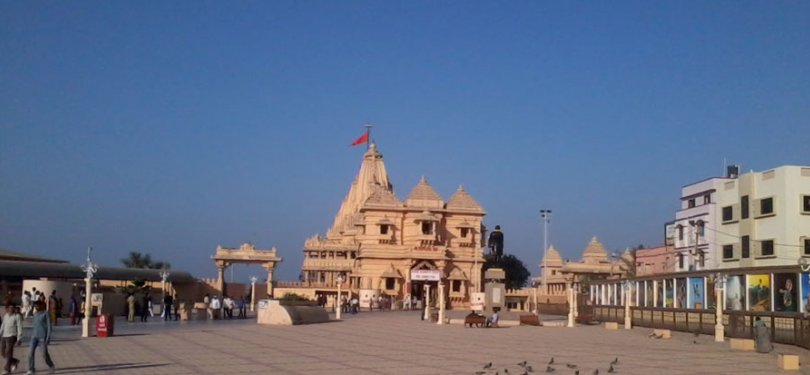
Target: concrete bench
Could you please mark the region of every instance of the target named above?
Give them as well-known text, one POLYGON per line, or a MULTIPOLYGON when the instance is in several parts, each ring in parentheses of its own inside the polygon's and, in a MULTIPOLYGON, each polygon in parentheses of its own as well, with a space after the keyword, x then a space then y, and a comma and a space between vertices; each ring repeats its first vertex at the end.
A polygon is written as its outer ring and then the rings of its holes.
POLYGON ((486 322, 486 317, 485 317, 481 315, 474 314, 470 314, 465 317, 464 322, 465 327, 470 327, 472 328, 474 326, 479 328, 484 326, 486 322))
POLYGON ((539 317, 539 316, 532 314, 530 315, 521 315, 519 318, 520 325, 540 326, 541 324, 539 317))
POLYGON ((618 330, 618 323, 614 322, 605 322, 605 328, 608 330, 618 330))
POLYGON ((799 370, 799 355, 783 354, 778 354, 777 365, 778 368, 784 370, 799 370))
POLYGON ((730 348, 734 350, 753 351, 755 350, 755 343, 753 339, 730 338, 730 348))

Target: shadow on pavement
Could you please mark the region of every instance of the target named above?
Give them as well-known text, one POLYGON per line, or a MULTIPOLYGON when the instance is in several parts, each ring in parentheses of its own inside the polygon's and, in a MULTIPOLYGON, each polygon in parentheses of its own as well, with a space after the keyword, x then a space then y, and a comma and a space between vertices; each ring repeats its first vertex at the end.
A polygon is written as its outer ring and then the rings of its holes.
POLYGON ((169 363, 156 364, 142 363, 121 363, 119 364, 113 364, 101 365, 87 366, 73 367, 57 368, 57 372, 65 374, 70 373, 87 373, 99 371, 110 371, 123 370, 147 368, 158 367, 169 365, 169 363))

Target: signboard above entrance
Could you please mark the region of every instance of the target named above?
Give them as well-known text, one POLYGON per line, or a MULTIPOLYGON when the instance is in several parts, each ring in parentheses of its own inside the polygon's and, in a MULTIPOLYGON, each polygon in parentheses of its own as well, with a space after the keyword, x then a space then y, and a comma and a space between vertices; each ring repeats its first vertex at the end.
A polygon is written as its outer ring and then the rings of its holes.
POLYGON ((441 281, 441 270, 411 270, 411 280, 416 281, 441 281))

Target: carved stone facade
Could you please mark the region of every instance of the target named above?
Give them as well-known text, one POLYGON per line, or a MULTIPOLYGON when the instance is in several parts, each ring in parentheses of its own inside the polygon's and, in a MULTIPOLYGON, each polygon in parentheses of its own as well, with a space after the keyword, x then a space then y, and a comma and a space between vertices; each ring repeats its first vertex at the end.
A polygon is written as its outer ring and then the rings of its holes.
POLYGON ((382 155, 373 143, 365 154, 358 174, 325 236, 315 235, 305 241, 301 286, 316 287, 327 293, 336 289, 339 275, 345 277, 343 287, 352 291, 367 290, 399 300, 412 295, 421 298, 421 285, 445 283, 450 306, 460 307, 468 305, 471 289, 480 290, 485 230, 482 223, 485 212, 477 202, 461 187, 445 202, 423 176, 403 202, 394 193, 392 185, 389 181, 382 155))

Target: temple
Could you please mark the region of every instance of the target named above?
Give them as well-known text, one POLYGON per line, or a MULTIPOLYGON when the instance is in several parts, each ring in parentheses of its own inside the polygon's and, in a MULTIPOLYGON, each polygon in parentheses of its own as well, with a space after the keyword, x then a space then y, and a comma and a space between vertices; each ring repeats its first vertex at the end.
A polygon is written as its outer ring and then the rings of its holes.
POLYGON ((335 292, 339 279, 345 280, 341 286, 359 295, 362 303, 381 295, 398 302, 411 296, 422 299, 423 284, 445 283, 449 308, 465 308, 470 305, 470 292, 480 290, 485 228, 482 223, 485 212, 476 200, 461 187, 445 202, 423 176, 403 202, 395 194, 386 169, 383 156, 372 143, 363 157, 360 169, 325 236, 315 235, 305 241, 300 287, 314 288, 314 293, 331 294, 335 292))

